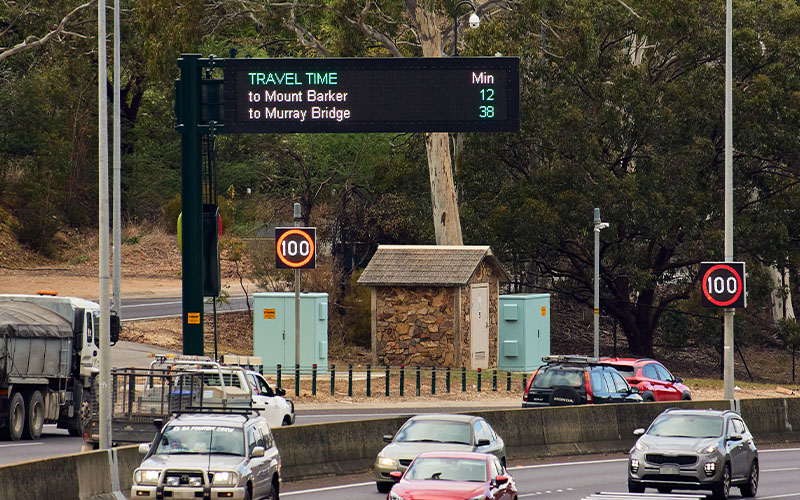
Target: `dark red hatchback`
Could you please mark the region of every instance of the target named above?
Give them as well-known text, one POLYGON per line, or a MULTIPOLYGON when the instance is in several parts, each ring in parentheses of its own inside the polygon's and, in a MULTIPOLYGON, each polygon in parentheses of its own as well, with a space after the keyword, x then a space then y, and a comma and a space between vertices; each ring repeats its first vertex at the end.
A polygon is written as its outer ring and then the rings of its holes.
POLYGON ((660 362, 650 358, 635 359, 631 358, 602 358, 601 362, 614 367, 627 381, 630 385, 638 388, 643 401, 668 401, 691 400, 691 392, 688 386, 684 385, 682 378, 673 376, 660 362))
POLYGON ((496 455, 471 452, 426 452, 417 456, 403 474, 397 471, 391 473, 391 477, 399 482, 393 486, 386 500, 517 500, 517 491, 514 481, 496 455))

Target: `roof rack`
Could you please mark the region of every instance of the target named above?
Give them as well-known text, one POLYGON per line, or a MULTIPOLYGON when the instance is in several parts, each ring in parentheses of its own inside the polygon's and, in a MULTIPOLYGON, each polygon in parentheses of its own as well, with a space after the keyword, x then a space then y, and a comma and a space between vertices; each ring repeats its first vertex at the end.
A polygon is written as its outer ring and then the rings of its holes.
POLYGON ((577 355, 550 355, 542 357, 542 361, 546 363, 576 364, 600 364, 599 358, 577 355))
POLYGON ((224 414, 239 415, 245 417, 258 414, 258 409, 239 406, 230 407, 230 406, 223 407, 219 406, 201 406, 197 407, 187 406, 173 412, 174 415, 195 414, 224 414))

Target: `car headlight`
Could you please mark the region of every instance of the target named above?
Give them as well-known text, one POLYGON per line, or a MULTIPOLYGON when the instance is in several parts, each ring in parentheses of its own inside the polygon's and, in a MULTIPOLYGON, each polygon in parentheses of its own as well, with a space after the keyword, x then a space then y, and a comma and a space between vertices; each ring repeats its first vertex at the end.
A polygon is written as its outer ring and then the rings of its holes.
POLYGON ((213 473, 213 477, 212 484, 218 486, 235 486, 238 482, 238 474, 234 472, 226 471, 218 471, 213 473))
POLYGON ((403 500, 405 499, 398 494, 393 491, 390 491, 389 495, 389 499, 392 500, 403 500))
POLYGON ((396 468, 397 467, 397 463, 395 459, 388 457, 383 457, 379 456, 378 458, 377 456, 377 464, 382 467, 392 468, 396 468))
POLYGON ((696 450, 698 454, 699 453, 710 454, 715 452, 719 448, 715 445, 708 445, 710 446, 702 447, 696 450))
POLYGON ((635 449, 638 451, 645 451, 649 450, 649 446, 645 443, 640 440, 638 440, 635 445, 635 449))
POLYGON ((179 486, 180 484, 180 477, 178 476, 167 476, 165 480, 165 481, 166 486, 170 486, 172 487, 179 486))
POLYGON ((135 472, 134 477, 134 482, 138 484, 157 485, 159 480, 160 474, 160 470, 154 470, 140 469, 135 472))

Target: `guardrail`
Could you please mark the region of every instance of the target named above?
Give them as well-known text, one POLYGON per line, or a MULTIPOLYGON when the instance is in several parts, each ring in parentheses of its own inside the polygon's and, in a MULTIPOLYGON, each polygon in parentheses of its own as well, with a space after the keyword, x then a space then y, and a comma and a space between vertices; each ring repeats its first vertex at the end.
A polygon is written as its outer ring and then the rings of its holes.
MULTIPOLYGON (((685 401, 670 403, 612 404, 469 412, 484 417, 504 439, 508 458, 512 460, 605 452, 625 452, 633 445, 635 438, 632 433, 636 427, 647 427, 654 418, 668 407, 731 409, 730 401, 685 401)), ((368 471, 383 445, 382 435, 395 433, 406 419, 402 417, 283 427, 273 430, 281 455, 283 480, 289 481, 329 475, 342 475, 368 471)), ((130 490, 132 474, 142 459, 135 445, 108 451, 98 451, 0 467, 0 481, 8 497, 18 500, 114 498, 111 479, 117 472, 121 491, 130 490)), ((758 443, 800 442, 800 398, 782 399, 750 399, 738 401, 739 410, 758 443)))

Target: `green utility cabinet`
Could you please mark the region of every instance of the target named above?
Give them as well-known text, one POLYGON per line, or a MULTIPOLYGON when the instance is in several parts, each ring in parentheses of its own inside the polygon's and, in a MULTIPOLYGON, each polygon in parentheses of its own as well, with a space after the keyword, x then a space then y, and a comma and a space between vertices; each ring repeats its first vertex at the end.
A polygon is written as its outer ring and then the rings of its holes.
POLYGON ((499 324, 498 355, 498 369, 512 371, 529 372, 534 370, 542 364, 542 357, 550 354, 550 294, 511 294, 499 296, 499 307, 500 311, 499 324))
MULTIPOLYGON (((284 372, 293 371, 295 364, 295 294, 291 292, 263 292, 254 294, 253 304, 254 310, 254 355, 261 357, 265 372, 275 372, 279 363, 284 372)), ((316 363, 319 374, 327 372, 328 360, 328 293, 300 293, 300 363, 302 371, 306 372, 316 363)))

